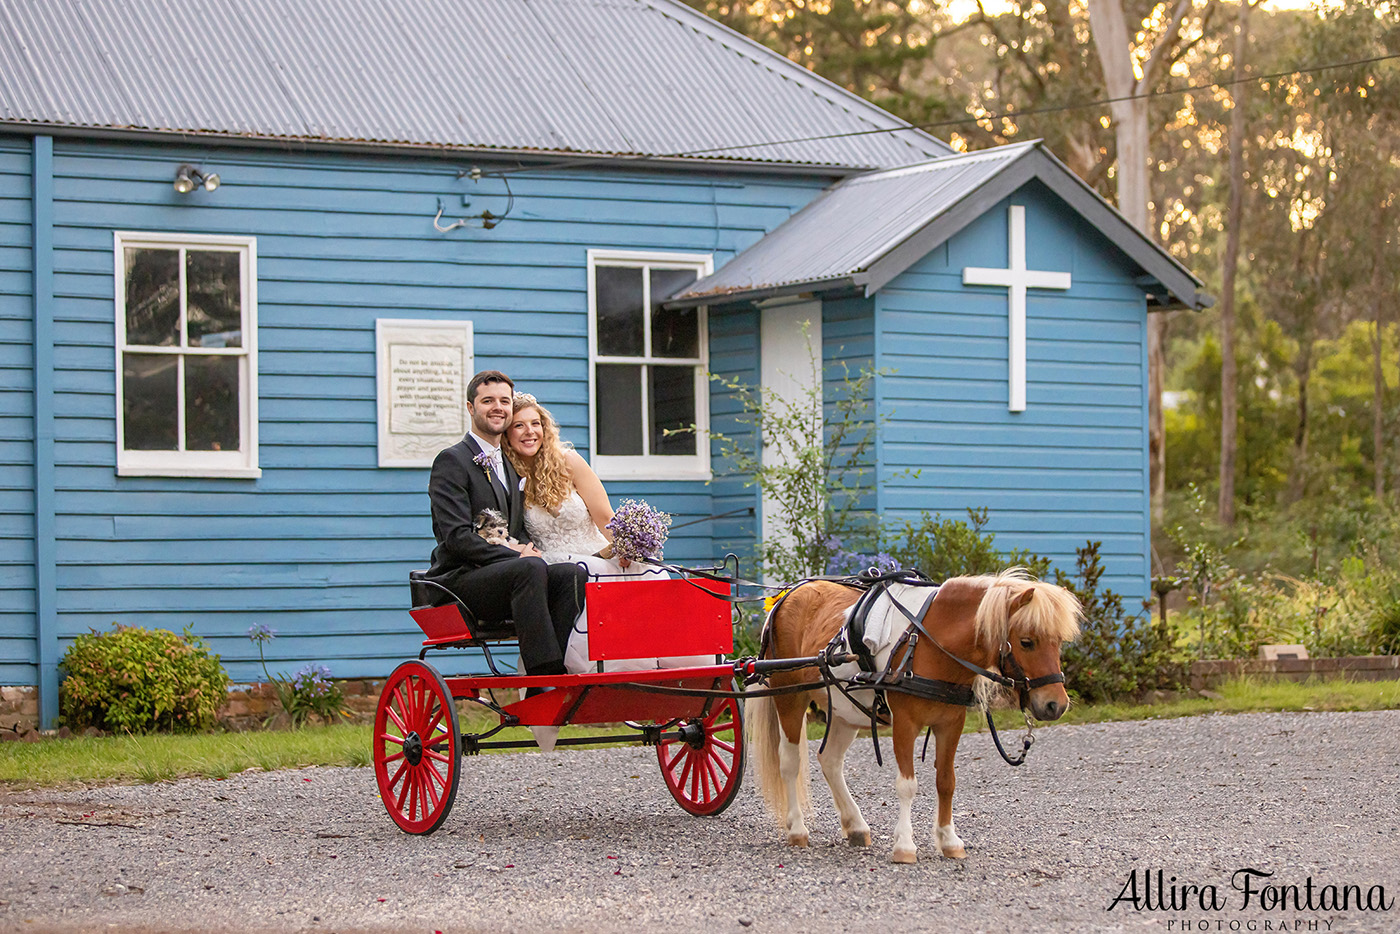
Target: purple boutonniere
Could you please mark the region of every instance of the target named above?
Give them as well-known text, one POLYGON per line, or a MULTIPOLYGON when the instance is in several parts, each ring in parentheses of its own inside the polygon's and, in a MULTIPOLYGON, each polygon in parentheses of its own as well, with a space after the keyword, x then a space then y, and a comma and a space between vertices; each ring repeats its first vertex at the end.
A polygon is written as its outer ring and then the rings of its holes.
POLYGON ((474 456, 473 460, 476 464, 484 469, 493 469, 493 459, 489 451, 484 451, 474 456))

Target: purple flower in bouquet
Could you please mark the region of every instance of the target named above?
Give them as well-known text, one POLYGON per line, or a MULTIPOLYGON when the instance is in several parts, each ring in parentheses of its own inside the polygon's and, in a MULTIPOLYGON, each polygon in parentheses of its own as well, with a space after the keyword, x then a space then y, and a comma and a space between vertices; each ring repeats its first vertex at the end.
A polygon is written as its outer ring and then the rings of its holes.
POLYGON ((660 558, 672 519, 670 515, 656 510, 644 501, 628 499, 623 501, 606 527, 614 533, 612 552, 621 558, 634 559, 660 558))

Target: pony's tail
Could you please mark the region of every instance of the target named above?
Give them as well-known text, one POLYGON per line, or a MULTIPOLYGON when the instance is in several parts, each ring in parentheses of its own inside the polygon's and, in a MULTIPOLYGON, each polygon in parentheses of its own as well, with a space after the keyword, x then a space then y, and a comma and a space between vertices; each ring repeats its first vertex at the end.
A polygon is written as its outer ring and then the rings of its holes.
MULTIPOLYGON (((789 804, 786 785, 781 777, 779 745, 784 740, 774 699, 770 697, 746 698, 744 725, 749 758, 754 763, 761 793, 766 806, 781 826, 785 826, 789 804)), ((803 739, 799 744, 803 767, 797 785, 799 806, 805 811, 810 810, 810 796, 808 782, 807 744, 805 740, 805 713, 803 739)))

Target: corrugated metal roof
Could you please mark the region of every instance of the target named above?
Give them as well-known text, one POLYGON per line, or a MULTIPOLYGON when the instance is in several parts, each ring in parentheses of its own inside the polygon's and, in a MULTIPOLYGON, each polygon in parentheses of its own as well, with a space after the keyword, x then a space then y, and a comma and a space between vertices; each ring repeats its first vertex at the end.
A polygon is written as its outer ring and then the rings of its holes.
POLYGON ((1214 300, 1200 290, 1201 281, 1155 242, 1146 237, 1035 140, 851 177, 842 180, 720 269, 667 302, 674 307, 712 303, 719 297, 740 301, 800 292, 862 287, 870 295, 998 201, 1034 177, 1042 181, 1110 239, 1177 300, 1192 308, 1206 307, 1214 300))
POLYGON ((655 157, 867 168, 902 165, 948 153, 947 145, 673 0, 238 0, 0 0, 0 124, 465 149, 655 157))
POLYGON ((965 155, 952 156, 903 168, 870 173, 843 180, 769 234, 676 299, 770 290, 790 285, 849 280, 868 270, 875 262, 1031 148, 1033 144, 1018 144, 965 155))

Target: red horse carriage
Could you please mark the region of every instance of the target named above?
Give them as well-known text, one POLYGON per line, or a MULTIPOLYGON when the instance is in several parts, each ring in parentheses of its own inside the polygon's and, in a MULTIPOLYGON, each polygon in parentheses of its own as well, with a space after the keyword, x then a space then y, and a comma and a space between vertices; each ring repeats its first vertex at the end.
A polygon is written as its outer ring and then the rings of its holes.
MULTIPOLYGON (((730 588, 740 582, 736 559, 730 555, 719 568, 672 568, 672 579, 591 580, 587 585, 590 659, 600 663, 598 672, 536 677, 500 673, 490 652, 490 643, 516 639, 512 628, 483 626, 453 594, 413 573, 414 617, 427 636, 417 659, 399 665, 385 684, 376 714, 373 757, 381 797, 392 818, 405 832, 427 834, 441 826, 456 799, 461 755, 494 748, 527 747, 535 743, 490 739, 507 726, 626 723, 637 731, 629 738, 655 747, 662 776, 676 801, 691 814, 710 816, 722 812, 739 792, 744 766, 744 726, 738 697, 749 703, 757 770, 764 797, 792 845, 808 845, 798 780, 806 771, 806 716, 813 703, 823 712, 828 731, 818 754, 849 842, 869 846, 871 832, 844 782, 844 758, 858 728, 889 725, 898 769, 899 818, 892 860, 912 863, 916 857, 910 814, 916 790, 914 739, 925 730, 937 737, 938 847, 945 857, 966 855, 952 822, 953 762, 968 706, 982 707, 997 750, 1010 765, 1021 765, 1029 748, 1031 719, 1058 720, 1068 705, 1059 649, 1078 634, 1079 601, 1068 590, 1032 579, 1019 567, 994 575, 953 578, 937 586, 915 571, 870 572, 855 579, 802 580, 776 599, 765 629, 763 657, 722 661, 732 647, 730 588), (1018 759, 1005 753, 990 715, 991 697, 999 688, 1018 698, 1029 728, 1018 759), (480 648, 492 674, 445 678, 423 660, 430 650, 480 648), (605 673, 605 660, 713 654, 715 665, 605 673), (497 715, 498 724, 482 733, 460 733, 455 701, 477 704, 497 715), (876 617, 885 620, 885 636, 857 633, 876 617), (737 682, 767 681, 771 683, 739 693, 737 682), (518 701, 525 687, 554 689, 518 701)), ((560 745, 614 744, 630 737, 612 734, 559 740, 560 745)))
POLYGON ((490 646, 517 640, 511 624, 483 624, 450 591, 411 572, 412 615, 426 636, 418 658, 401 663, 385 682, 375 715, 373 759, 379 791, 390 816, 407 833, 426 834, 438 829, 449 814, 458 789, 461 757, 489 749, 532 747, 533 740, 492 740, 505 727, 627 724, 635 733, 562 738, 557 745, 591 745, 632 741, 655 747, 663 780, 680 806, 694 815, 713 816, 732 803, 741 785, 744 762, 741 707, 734 696, 736 665, 722 661, 733 645, 729 578, 737 578, 737 559, 730 555, 719 567, 685 570, 677 579, 591 579, 586 586, 590 659, 599 663, 597 672, 550 676, 529 676, 499 671, 490 646), (429 652, 452 649, 479 649, 491 674, 445 677, 425 659, 429 652), (714 654, 716 664, 698 667, 605 672, 603 662, 617 659, 714 654), (459 727, 457 701, 477 705, 495 714, 499 723, 481 733, 463 733, 459 727), (554 689, 522 700, 523 688, 546 687, 554 689), (733 565, 733 576, 719 574, 733 565))

